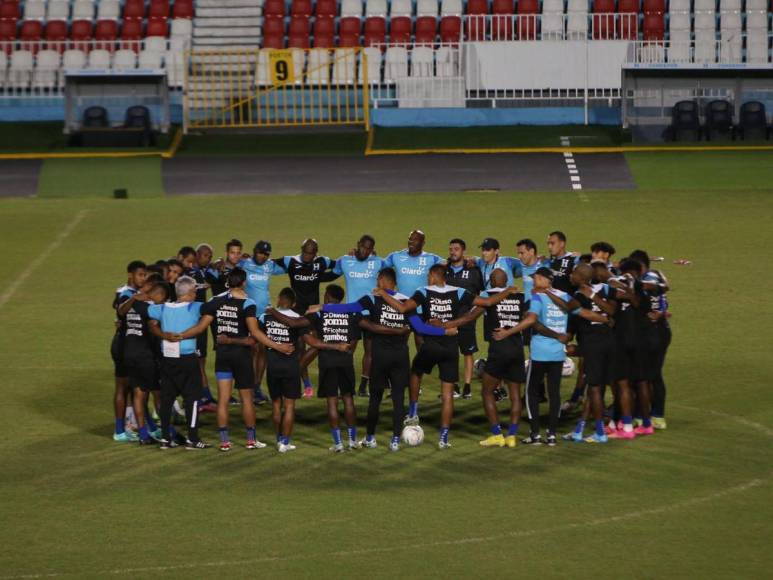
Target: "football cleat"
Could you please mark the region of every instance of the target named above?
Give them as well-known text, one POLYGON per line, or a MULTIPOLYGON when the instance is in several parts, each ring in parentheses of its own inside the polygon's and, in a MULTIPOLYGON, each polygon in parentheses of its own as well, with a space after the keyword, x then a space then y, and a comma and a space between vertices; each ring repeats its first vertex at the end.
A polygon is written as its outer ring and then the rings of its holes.
POLYGON ((211 447, 211 445, 200 440, 195 442, 188 439, 185 444, 185 450, 200 450, 205 449, 211 447))
POLYGON ((652 425, 655 429, 659 430, 663 430, 667 429, 667 423, 665 417, 655 417, 651 417, 652 425))
POLYGON ((417 415, 413 416, 406 416, 403 423, 407 426, 410 425, 419 425, 419 417, 420 416, 417 415))
POLYGON ((138 435, 134 432, 130 431, 125 431, 119 434, 113 434, 113 440, 116 442, 137 442, 139 439, 138 435))
POLYGON ((174 448, 179 446, 179 445, 175 440, 171 440, 163 439, 161 440, 160 441, 160 449, 164 450, 174 448))
POLYGON ((515 448, 517 445, 517 437, 514 435, 509 435, 505 437, 505 442, 507 447, 510 448, 515 448))
POLYGON ((268 446, 264 443, 257 440, 248 440, 246 443, 245 448, 248 450, 262 449, 268 446))
POLYGON ((531 435, 521 440, 521 443, 527 445, 536 445, 534 446, 542 445, 543 441, 540 435, 539 434, 535 435, 531 435))
POLYGON ((349 450, 355 450, 360 448, 360 442, 357 441, 353 439, 349 439, 347 445, 349 450))
POLYGON ((546 441, 547 445, 551 447, 555 447, 557 444, 557 438, 555 434, 553 433, 548 433, 546 437, 546 441))
POLYGON ((587 443, 608 443, 608 438, 606 434, 599 435, 599 434, 594 432, 593 434, 585 438, 584 441, 587 443))
POLYGON ((281 442, 277 444, 277 449, 279 453, 285 453, 296 450, 296 446, 289 443, 285 444, 281 442))
POLYGON ((561 438, 566 441, 581 442, 584 440, 582 434, 575 431, 564 434, 561 438))
POLYGON ((485 439, 479 442, 480 446, 485 447, 504 447, 506 444, 505 437, 501 433, 496 435, 491 435, 485 439))
POLYGON ((608 433, 608 439, 624 439, 628 440, 633 439, 637 436, 633 430, 629 431, 625 431, 624 429, 618 429, 611 433, 608 433))
POLYGON ((224 441, 226 442, 221 442, 219 445, 219 450, 222 452, 227 452, 231 450, 232 449, 232 445, 230 441, 224 441))
POLYGON ((438 448, 441 450, 445 449, 449 449, 453 446, 447 441, 445 441, 441 439, 438 443, 438 448))
POLYGON ((344 445, 341 443, 337 443, 329 448, 329 451, 336 453, 343 453, 345 450, 344 445))
POLYGON ((650 435, 654 434, 654 428, 651 424, 648 428, 642 425, 635 428, 634 432, 637 436, 641 436, 650 435))
POLYGON ((393 437, 389 445, 389 449, 391 452, 395 452, 400 450, 400 448, 399 437, 393 437))
POLYGON ((375 437, 365 437, 367 438, 360 440, 360 445, 364 448, 375 448, 378 446, 375 437))

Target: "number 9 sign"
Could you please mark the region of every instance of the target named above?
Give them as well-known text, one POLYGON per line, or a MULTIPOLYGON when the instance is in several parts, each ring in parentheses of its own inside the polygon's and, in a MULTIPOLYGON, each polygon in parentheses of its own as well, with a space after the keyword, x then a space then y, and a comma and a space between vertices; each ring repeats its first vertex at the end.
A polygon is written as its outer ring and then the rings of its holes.
POLYGON ((271 75, 272 84, 281 84, 294 82, 294 64, 292 51, 288 50, 272 50, 269 54, 269 64, 271 75))

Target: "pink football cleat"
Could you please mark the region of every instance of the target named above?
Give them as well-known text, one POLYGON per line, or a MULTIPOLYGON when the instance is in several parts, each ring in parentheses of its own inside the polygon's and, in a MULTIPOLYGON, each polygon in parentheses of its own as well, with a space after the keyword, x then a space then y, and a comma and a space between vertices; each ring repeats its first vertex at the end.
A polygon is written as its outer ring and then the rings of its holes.
POLYGON ((608 435, 608 439, 633 439, 637 436, 634 430, 630 431, 626 431, 623 429, 619 429, 608 435))
POLYGON ((654 427, 650 425, 649 427, 640 426, 634 429, 634 433, 638 436, 639 435, 650 435, 654 434, 654 427))

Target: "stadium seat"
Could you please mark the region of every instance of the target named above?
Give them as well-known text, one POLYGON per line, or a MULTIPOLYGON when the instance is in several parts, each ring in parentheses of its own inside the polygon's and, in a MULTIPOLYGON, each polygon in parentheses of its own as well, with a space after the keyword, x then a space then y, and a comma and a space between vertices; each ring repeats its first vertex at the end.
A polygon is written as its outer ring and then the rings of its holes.
POLYGON ((145 16, 145 5, 144 0, 125 0, 123 11, 123 20, 143 20, 145 16))
POLYGON ((694 0, 694 4, 693 9, 696 12, 714 12, 716 9, 716 0, 694 0))
POLYGON ((724 11, 720 13, 720 29, 723 36, 727 32, 740 35, 742 27, 741 11, 724 11))
POLYGON ((263 7, 263 14, 265 18, 284 18, 286 15, 286 6, 284 0, 265 0, 263 7))
POLYGON ((694 42, 694 62, 700 64, 711 64, 716 62, 716 42, 714 37, 705 34, 701 35, 696 34, 694 42))
POLYGON ((766 64, 768 61, 768 39, 766 31, 762 30, 749 30, 747 33, 747 50, 746 55, 747 59, 747 63, 756 64, 766 64))
POLYGON ((340 85, 353 85, 356 77, 356 69, 357 55, 355 49, 344 49, 336 52, 333 64, 332 80, 333 84, 340 85))
POLYGON ((167 82, 169 87, 176 88, 182 88, 184 81, 185 59, 182 51, 178 50, 170 50, 165 53, 164 60, 164 65, 167 75, 167 82))
POLYGON ((72 23, 70 30, 70 37, 73 42, 72 47, 73 48, 87 52, 90 50, 90 43, 93 33, 91 21, 85 20, 77 20, 72 23))
POLYGON ((437 18, 439 12, 439 8, 437 0, 418 0, 417 4, 416 13, 417 18, 428 16, 429 17, 437 18))
POLYGON ((16 2, 4 2, 0 4, 0 20, 10 20, 15 21, 21 19, 21 12, 20 5, 16 2))
POLYGON ((121 48, 132 48, 139 53, 139 48, 140 42, 143 36, 142 25, 142 21, 138 20, 124 20, 121 31, 121 48))
POLYGON ((661 13, 649 13, 644 15, 643 26, 643 39, 646 41, 659 41, 664 39, 664 15, 661 13))
POLYGON ((385 61, 384 82, 388 84, 394 84, 397 79, 408 77, 408 60, 407 49, 402 46, 391 46, 386 50, 385 61))
POLYGON ((307 83, 314 85, 328 85, 330 80, 330 52, 326 49, 312 49, 309 53, 309 58, 307 78, 307 83))
POLYGON ((412 7, 411 0, 392 0, 390 10, 390 18, 393 19, 400 17, 412 18, 412 7))
POLYGON ((404 17, 392 17, 390 24, 390 39, 389 41, 391 45, 400 44, 408 44, 411 39, 411 19, 404 17))
POLYGON ((487 0, 468 0, 466 10, 467 17, 465 24, 465 38, 470 41, 486 40, 486 16, 488 13, 488 7, 487 0))
POLYGON ((291 16, 293 17, 310 18, 312 14, 312 4, 311 0, 293 0, 291 7, 291 16))
POLYGON ((452 16, 461 17, 464 12, 463 5, 461 0, 441 0, 441 4, 440 13, 441 17, 447 17, 452 16))
POLYGON ((388 4, 386 0, 367 0, 365 10, 365 18, 379 18, 386 19, 388 12, 388 4))
POLYGON ((761 30, 767 32, 768 28, 768 15, 766 11, 746 12, 746 24, 747 32, 753 30, 761 30))
POLYGON ((334 36, 315 36, 313 43, 314 48, 335 48, 334 36))
POLYGON ((704 134, 707 141, 711 141, 713 139, 734 138, 733 127, 733 107, 727 100, 713 100, 707 104, 705 111, 706 120, 704 127, 704 134))
POLYGON ((109 51, 101 49, 94 49, 89 53, 88 58, 87 69, 94 70, 106 70, 111 68, 111 54, 109 51))
POLYGON ((342 0, 341 7, 341 19, 350 18, 362 18, 363 12, 362 0, 342 0))
POLYGON ((61 59, 60 52, 56 50, 45 49, 40 51, 37 56, 37 61, 33 75, 32 84, 33 88, 44 89, 51 90, 59 86, 59 70, 61 66, 61 59))
POLYGON ((699 141, 702 133, 699 118, 698 104, 693 101, 680 101, 675 104, 672 110, 672 124, 669 129, 671 140, 676 141, 680 141, 684 140, 691 141, 699 141))
POLYGON ((107 110, 101 106, 91 106, 84 111, 82 125, 86 128, 104 128, 109 127, 109 120, 107 110))
POLYGON ((437 19, 433 16, 425 16, 417 18, 415 28, 415 44, 434 44, 437 31, 437 19))
POLYGON ((47 5, 46 16, 46 20, 49 22, 53 20, 61 20, 68 21, 70 14, 70 5, 68 0, 49 0, 47 5))
POLYGON ((193 26, 191 20, 185 19, 178 19, 176 18, 172 20, 171 25, 170 33, 171 37, 190 38, 192 34, 192 30, 193 26))
POLYGON ((110 51, 114 51, 117 37, 118 35, 118 25, 116 21, 112 20, 103 20, 97 22, 94 32, 95 41, 104 41, 95 43, 95 48, 105 49, 110 51))
POLYGON ((619 0, 618 4, 617 37, 626 40, 636 40, 638 36, 638 17, 639 7, 638 0, 619 0))
POLYGON ((604 40, 615 38, 615 4, 614 0, 596 0, 593 4, 593 9, 594 15, 592 18, 592 38, 604 40))
POLYGON ((743 59, 743 40, 740 29, 737 31, 723 31, 721 41, 719 47, 719 62, 727 64, 730 63, 741 63, 743 59))
POLYGON ((173 19, 192 19, 195 14, 193 4, 193 0, 175 0, 173 7, 172 13, 173 19))
MULTIPOLYGON (((367 82, 371 84, 381 84, 381 64, 382 56, 380 48, 372 47, 363 48, 362 54, 367 60, 367 82)), ((362 57, 361 57, 358 75, 359 82, 362 83, 364 78, 365 72, 362 57)))
POLYGON ((461 34, 461 16, 445 16, 441 18, 440 29, 440 41, 445 44, 455 44, 459 42, 461 34))
POLYGON ((315 7, 315 15, 317 18, 326 16, 333 17, 337 16, 337 4, 336 0, 317 0, 315 7))
MULTIPOLYGON (((535 40, 537 33, 537 22, 539 11, 539 5, 538 0, 519 0, 517 7, 517 14, 518 12, 516 37, 523 40, 535 40)), ((493 40, 513 40, 512 19, 510 16, 500 16, 512 13, 512 4, 511 0, 494 0, 492 7, 492 13, 499 16, 492 17, 492 27, 491 34, 493 40)))
POLYGON ((163 68, 162 63, 162 51, 146 49, 140 52, 138 59, 138 68, 148 70, 159 70, 163 68))
POLYGON ((350 34, 339 35, 338 44, 339 47, 346 48, 356 47, 360 46, 360 38, 359 34, 354 34, 350 33, 350 34))
POLYGON ((643 11, 646 15, 646 13, 666 13, 665 0, 644 0, 643 5, 643 11))
MULTIPOLYGON (((741 0, 720 0, 719 7, 720 11, 741 11, 742 7, 741 4, 741 0)), ((747 2, 747 5, 751 3, 747 2)))
POLYGON ((323 47, 320 43, 322 42, 326 43, 324 47, 332 47, 335 34, 335 20, 331 17, 316 17, 314 23, 313 28, 314 42, 315 46, 323 47))
POLYGON ((263 43, 262 47, 269 49, 280 49, 284 48, 284 34, 279 34, 275 33, 267 34, 264 31, 263 38, 263 43))
POLYGON ((26 0, 24 7, 24 20, 44 20, 45 18, 46 8, 44 0, 26 0))
POLYGON ((669 12, 690 12, 691 8, 691 4, 690 0, 669 0, 669 12))
POLYGON ((0 90, 6 86, 7 78, 8 61, 8 57, 5 51, 0 51, 0 90))
POLYGON ((756 101, 749 101, 741 105, 739 113, 739 119, 737 127, 737 133, 740 138, 744 140, 763 140, 768 138, 770 133, 768 127, 765 106, 762 102, 756 101))
POLYGON ((339 19, 339 35, 344 36, 359 36, 361 31, 361 20, 357 17, 347 17, 339 19))
POLYGON ((167 45, 166 38, 158 36, 151 36, 145 38, 143 44, 144 50, 149 51, 154 51, 159 53, 163 53, 167 49, 167 45))
POLYGON ((288 35, 304 35, 308 37, 310 32, 310 21, 308 17, 299 16, 291 19, 289 23, 288 31, 288 35))
POLYGON ((72 11, 71 16, 73 20, 79 19, 80 20, 88 20, 90 21, 94 19, 95 13, 94 5, 92 0, 75 0, 72 6, 72 11))
POLYGON ((685 64, 690 62, 691 54, 691 38, 690 29, 685 30, 673 30, 670 34, 668 53, 668 63, 685 64))
POLYGON ((113 70, 119 70, 123 71, 128 70, 132 70, 137 68, 137 56, 134 50, 121 49, 116 51, 113 60, 113 64, 112 66, 113 70))
POLYGON ((41 21, 35 20, 23 22, 20 29, 19 37, 22 42, 20 48, 31 51, 33 55, 37 53, 43 34, 43 25, 41 21))
POLYGON ((148 12, 148 19, 153 20, 167 20, 170 15, 170 6, 168 0, 151 0, 148 12))
POLYGON ((572 12, 567 15, 567 29, 566 36, 567 40, 585 40, 588 35, 588 14, 580 12, 572 12))
POLYGON ((25 89, 29 87, 32 76, 34 59, 32 51, 27 50, 17 50, 11 53, 11 58, 8 73, 8 85, 13 88, 20 89, 25 89))
POLYGON ((69 49, 64 51, 62 58, 62 68, 68 70, 85 69, 87 59, 86 52, 76 49, 69 49))
POLYGON ((435 51, 436 72, 435 76, 443 78, 447 78, 454 77, 459 75, 458 58, 458 51, 449 47, 440 47, 435 51))
MULTIPOLYGON (((9 43, 17 39, 17 26, 16 21, 10 20, 0 20, 0 42, 9 43)), ((10 54, 12 48, 10 44, 7 44, 4 51, 10 54)))
POLYGON ((158 37, 167 38, 169 30, 168 28, 168 24, 166 20, 151 20, 147 22, 146 37, 158 37))
POLYGON ((298 33, 300 34, 290 34, 288 40, 288 48, 305 49, 310 48, 310 38, 307 32, 306 34, 298 33))
POLYGON ((426 78, 434 76, 434 57, 432 48, 428 47, 417 46, 412 50, 411 59, 410 76, 414 78, 426 78))
POLYGON ((690 31, 691 27, 691 16, 689 11, 683 11, 679 12, 671 12, 669 16, 669 32, 672 34, 677 31, 690 31))
POLYGON ((746 0, 746 11, 761 11, 768 12, 768 0, 746 0))
POLYGON ((120 18, 120 2, 117 0, 101 0, 98 5, 97 12, 97 20, 104 20, 108 19, 117 20, 120 18))
POLYGON ((149 109, 147 107, 140 105, 135 105, 127 109, 124 122, 124 128, 144 129, 149 132, 152 128, 151 117, 149 109))
POLYGON ((264 36, 268 36, 279 35, 284 36, 285 30, 284 20, 279 18, 265 18, 263 24, 263 32, 264 36))
POLYGON ((364 46, 370 46, 375 44, 382 45, 385 43, 386 29, 386 20, 380 17, 371 17, 366 20, 364 30, 364 46))
POLYGON ((61 52, 64 50, 68 32, 66 22, 59 20, 48 21, 45 28, 45 38, 48 48, 55 48, 61 52))
POLYGON ((716 30, 716 19, 714 11, 696 11, 694 15, 694 29, 696 33, 703 30, 712 31, 712 32, 716 30))

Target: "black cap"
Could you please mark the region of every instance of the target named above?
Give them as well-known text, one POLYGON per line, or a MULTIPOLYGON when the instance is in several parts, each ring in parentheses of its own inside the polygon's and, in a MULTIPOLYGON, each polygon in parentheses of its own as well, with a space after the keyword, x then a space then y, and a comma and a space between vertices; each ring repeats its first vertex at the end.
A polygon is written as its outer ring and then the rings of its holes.
POLYGON ((553 270, 549 268, 545 267, 541 267, 536 270, 534 274, 542 276, 552 281, 554 276, 553 270))
POLYGON ((257 253, 270 254, 272 249, 271 244, 267 241, 261 240, 256 243, 254 248, 254 252, 257 253))
POLYGON ((481 244, 479 248, 486 250, 496 250, 500 248, 500 245, 497 239, 491 238, 485 238, 481 244))

